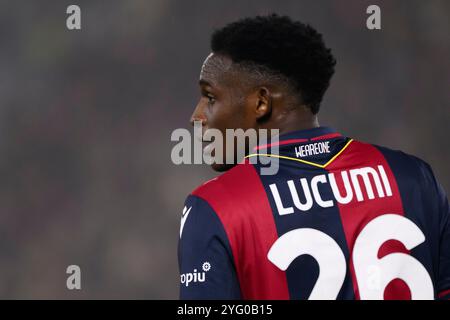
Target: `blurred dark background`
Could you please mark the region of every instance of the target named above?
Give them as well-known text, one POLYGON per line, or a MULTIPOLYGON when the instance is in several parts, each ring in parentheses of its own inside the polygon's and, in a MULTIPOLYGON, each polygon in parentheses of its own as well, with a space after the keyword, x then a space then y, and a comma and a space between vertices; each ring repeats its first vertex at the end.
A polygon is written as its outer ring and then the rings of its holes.
POLYGON ((310 23, 321 32, 337 58, 337 71, 322 105, 320 123, 333 126, 345 134, 364 141, 383 145, 417 155, 432 165, 436 175, 448 192, 450 185, 449 121, 450 117, 450 0, 347 1, 268 1, 180 1, 170 0, 134 1, 29 1, 1 1, 0 9, 0 298, 123 298, 176 299, 178 294, 178 270, 176 253, 181 211, 186 195, 200 183, 216 175, 206 166, 174 166, 170 158, 171 147, 170 134, 175 128, 189 127, 188 120, 199 96, 197 82, 200 66, 209 52, 209 37, 213 29, 242 17, 275 12, 310 23), (377 3, 382 9, 382 30, 370 32, 366 27, 366 7, 377 3), (69 291, 66 287, 66 267, 72 264, 80 265, 82 273, 82 291, 69 291), (81 7, 82 30, 69 32, 66 27, 66 7, 74 3, 81 7))

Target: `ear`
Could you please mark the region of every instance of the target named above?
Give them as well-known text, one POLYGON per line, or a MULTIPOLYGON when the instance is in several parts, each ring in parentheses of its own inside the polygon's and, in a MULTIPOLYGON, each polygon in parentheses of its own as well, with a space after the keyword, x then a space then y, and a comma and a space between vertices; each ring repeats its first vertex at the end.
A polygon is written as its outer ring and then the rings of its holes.
POLYGON ((262 120, 262 119, 267 117, 271 114, 272 110, 272 99, 270 90, 266 87, 261 87, 257 89, 256 96, 256 103, 255 107, 256 119, 258 120, 262 120))

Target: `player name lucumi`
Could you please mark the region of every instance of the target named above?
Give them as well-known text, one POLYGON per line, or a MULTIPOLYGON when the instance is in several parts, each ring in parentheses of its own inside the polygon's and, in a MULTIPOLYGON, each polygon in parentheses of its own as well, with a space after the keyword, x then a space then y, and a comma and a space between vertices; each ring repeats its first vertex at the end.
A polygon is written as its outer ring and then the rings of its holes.
POLYGON ((357 201, 361 201, 375 199, 376 196, 380 198, 392 196, 392 190, 383 165, 378 165, 376 169, 371 167, 366 167, 341 171, 340 173, 343 184, 345 190, 340 191, 336 181, 335 173, 331 173, 314 176, 312 179, 301 178, 300 183, 304 201, 302 203, 299 196, 299 192, 297 188, 298 182, 294 183, 294 179, 286 182, 289 188, 291 199, 281 199, 279 189, 279 184, 272 184, 269 186, 279 214, 284 215, 294 213, 294 208, 291 206, 286 206, 287 203, 292 204, 300 211, 307 211, 311 209, 314 201, 320 206, 324 208, 335 206, 335 201, 341 204, 347 204, 353 200, 354 196, 356 196, 357 201), (329 184, 334 199, 324 199, 319 191, 319 184, 329 184), (364 189, 361 188, 361 179, 364 185, 364 189))
POLYGON ((201 315, 205 317, 206 318, 208 317, 211 311, 212 307, 200 306, 189 306, 185 303, 184 306, 179 306, 177 312, 178 315, 201 315))

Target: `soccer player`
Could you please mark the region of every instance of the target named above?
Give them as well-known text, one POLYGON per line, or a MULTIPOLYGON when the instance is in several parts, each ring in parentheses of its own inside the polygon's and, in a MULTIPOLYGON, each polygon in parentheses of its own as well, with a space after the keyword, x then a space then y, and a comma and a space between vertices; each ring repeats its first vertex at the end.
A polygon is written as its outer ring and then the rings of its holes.
POLYGON ((450 299, 450 221, 449 204, 443 189, 436 180, 429 165, 416 157, 401 152, 351 139, 328 127, 320 126, 317 116, 322 98, 334 73, 335 59, 318 32, 310 26, 283 16, 270 15, 244 19, 230 24, 212 34, 211 52, 205 61, 200 74, 201 98, 190 120, 201 122, 204 129, 279 129, 278 153, 271 153, 272 144, 259 145, 238 165, 212 164, 213 169, 226 172, 194 190, 186 200, 181 222, 179 247, 180 297, 186 299, 450 299), (255 156, 279 159, 279 171, 274 175, 261 175, 260 163, 249 161, 255 156))

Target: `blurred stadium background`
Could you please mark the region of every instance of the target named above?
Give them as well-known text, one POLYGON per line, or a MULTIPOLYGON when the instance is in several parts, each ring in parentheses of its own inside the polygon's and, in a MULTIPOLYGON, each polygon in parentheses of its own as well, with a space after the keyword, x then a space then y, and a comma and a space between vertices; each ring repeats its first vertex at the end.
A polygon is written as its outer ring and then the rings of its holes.
POLYGON ((1 1, 0 10, 0 298, 109 298, 176 299, 178 292, 177 246, 180 216, 185 196, 200 183, 216 175, 206 166, 174 166, 170 159, 171 147, 170 134, 174 128, 189 127, 188 120, 198 98, 197 80, 201 63, 209 52, 209 35, 213 29, 241 17, 276 12, 310 23, 322 33, 338 60, 337 71, 322 105, 320 120, 322 125, 330 125, 352 137, 412 153, 429 162, 446 190, 450 190, 450 159, 448 126, 450 118, 450 2, 445 0, 349 1, 282 1, 268 0, 231 2, 223 0, 203 1, 160 0, 144 1, 29 1, 1 1), (369 4, 379 4, 382 10, 382 31, 370 31, 365 28, 366 9, 369 4), (66 30, 66 7, 77 3, 82 9, 82 31, 66 30), (80 265, 82 272, 82 291, 66 290, 66 267, 72 264, 80 265))

